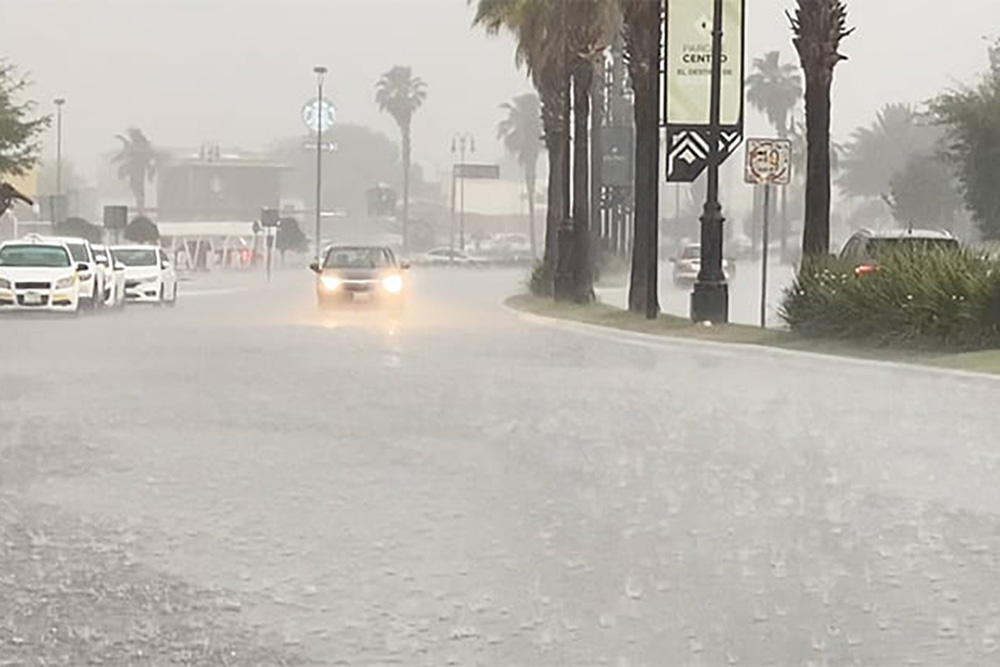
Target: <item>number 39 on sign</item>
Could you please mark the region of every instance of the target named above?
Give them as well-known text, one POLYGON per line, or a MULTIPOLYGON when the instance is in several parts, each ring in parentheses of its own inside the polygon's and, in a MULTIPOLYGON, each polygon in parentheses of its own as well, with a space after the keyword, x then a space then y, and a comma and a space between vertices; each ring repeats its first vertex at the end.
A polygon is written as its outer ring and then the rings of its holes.
POLYGON ((774 139, 747 139, 746 155, 745 182, 749 184, 756 184, 789 185, 791 178, 791 144, 790 140, 774 139))

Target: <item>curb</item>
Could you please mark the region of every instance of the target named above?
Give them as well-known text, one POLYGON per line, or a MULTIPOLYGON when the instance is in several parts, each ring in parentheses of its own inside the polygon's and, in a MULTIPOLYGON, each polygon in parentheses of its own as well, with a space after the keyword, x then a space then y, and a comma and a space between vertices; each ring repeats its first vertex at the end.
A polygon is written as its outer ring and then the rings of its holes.
POLYGON ((860 369, 879 369, 890 370, 928 377, 947 377, 1000 386, 1000 375, 988 373, 902 362, 860 358, 774 347, 749 343, 732 343, 702 340, 630 331, 611 327, 525 312, 503 302, 502 307, 516 317, 531 324, 564 330, 610 342, 654 349, 673 348, 697 350, 710 353, 716 357, 745 359, 766 356, 773 359, 818 362, 824 365, 836 364, 847 365, 860 369))

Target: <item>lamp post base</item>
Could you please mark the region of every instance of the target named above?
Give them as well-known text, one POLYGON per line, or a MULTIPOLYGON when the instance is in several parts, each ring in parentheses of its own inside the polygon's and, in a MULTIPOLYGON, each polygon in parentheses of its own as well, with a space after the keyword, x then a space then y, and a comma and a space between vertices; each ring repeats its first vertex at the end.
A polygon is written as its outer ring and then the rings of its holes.
POLYGON ((696 323, 709 322, 713 324, 728 324, 729 298, 727 282, 699 282, 695 284, 691 297, 691 320, 696 323))

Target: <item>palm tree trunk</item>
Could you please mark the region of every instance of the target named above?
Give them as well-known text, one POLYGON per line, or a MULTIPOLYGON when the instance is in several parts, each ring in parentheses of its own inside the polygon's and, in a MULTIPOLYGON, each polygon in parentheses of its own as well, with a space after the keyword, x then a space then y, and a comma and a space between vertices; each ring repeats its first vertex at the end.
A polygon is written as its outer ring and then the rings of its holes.
POLYGON ((592 228, 591 240, 599 240, 598 252, 606 251, 609 234, 601 205, 603 189, 602 164, 603 160, 603 150, 602 133, 605 117, 606 89, 606 73, 603 59, 599 57, 594 69, 593 83, 591 92, 593 101, 591 113, 591 193, 590 208, 592 219, 592 228))
POLYGON ((546 224, 543 254, 543 267, 542 294, 553 295, 554 281, 558 260, 558 231, 561 223, 564 218, 568 200, 568 191, 566 187, 566 175, 568 139, 568 133, 564 115, 565 99, 564 83, 554 76, 547 76, 538 86, 542 98, 543 110, 542 114, 544 137, 547 150, 548 168, 546 224))
POLYGON ((634 117, 636 130, 634 175, 635 183, 634 227, 629 302, 629 311, 645 313, 650 299, 657 302, 658 278, 658 219, 659 197, 658 177, 659 163, 659 29, 658 15, 656 20, 645 21, 634 30, 645 31, 642 40, 648 52, 633 55, 637 60, 632 63, 632 82, 634 93, 634 117))
POLYGON ((137 210, 139 215, 145 215, 145 174, 139 177, 133 176, 130 183, 136 203, 137 210))
POLYGON ((580 304, 593 300, 593 272, 591 252, 591 239, 592 231, 590 201, 592 195, 590 185, 590 98, 593 76, 593 65, 589 59, 578 58, 573 71, 574 117, 573 184, 573 231, 572 272, 573 278, 572 299, 580 304))
POLYGON ((529 227, 530 251, 533 262, 537 257, 536 217, 535 202, 537 176, 535 164, 532 164, 525 167, 524 173, 526 190, 528 201, 529 227))
POLYGON ((571 73, 568 68, 561 68, 560 82, 562 103, 561 108, 560 126, 565 129, 560 138, 560 184, 563 194, 561 205, 560 216, 556 233, 556 257, 554 281, 554 297, 556 301, 569 301, 573 299, 574 276, 573 272, 574 230, 572 225, 571 198, 574 194, 571 181, 572 175, 571 116, 572 112, 571 73))
POLYGON ((410 183, 411 161, 411 129, 408 124, 401 127, 402 141, 403 181, 402 229, 402 236, 403 254, 406 255, 409 250, 408 225, 409 221, 409 203, 410 183))
POLYGON ((830 169, 830 137, 832 73, 823 70, 806 74, 807 170, 805 217, 803 240, 803 257, 821 256, 829 253, 830 239, 831 176, 830 169))

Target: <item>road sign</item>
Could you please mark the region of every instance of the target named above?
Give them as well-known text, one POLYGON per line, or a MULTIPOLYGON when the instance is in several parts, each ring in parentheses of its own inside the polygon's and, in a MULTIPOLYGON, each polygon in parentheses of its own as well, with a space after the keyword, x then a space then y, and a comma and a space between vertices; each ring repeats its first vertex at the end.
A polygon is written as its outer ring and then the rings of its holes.
POLYGON ((336 110, 332 103, 326 99, 314 99, 304 105, 302 109, 302 119, 307 128, 315 133, 321 131, 326 132, 332 127, 336 119, 336 110))
MULTIPOLYGON (((338 144, 331 142, 323 142, 318 148, 325 152, 336 152, 338 148, 338 144)), ((315 152, 317 150, 317 142, 313 141, 311 142, 303 142, 303 148, 307 150, 315 152)))
POLYGON ((791 180, 791 141, 782 139, 748 139, 746 149, 745 182, 749 184, 757 184, 788 185, 791 180))
MULTIPOLYGON (((710 144, 710 109, 711 95, 713 0, 667 0, 667 10, 664 87, 664 115, 667 142, 666 149, 667 181, 672 182, 694 182, 707 167, 710 144)), ((725 161, 742 143, 744 122, 744 88, 745 0, 723 0, 722 78, 720 120, 720 143, 721 161, 725 161)))
POLYGON ((271 208, 263 208, 261 212, 261 225, 265 228, 274 228, 280 226, 280 219, 277 209, 271 208))
POLYGON ((124 230, 128 224, 128 206, 105 206, 103 218, 105 228, 111 230, 124 230))
POLYGON ((499 165, 483 164, 455 164, 455 176, 460 179, 479 180, 498 180, 500 177, 500 170, 499 165))
POLYGON ((603 185, 611 187, 629 188, 633 187, 634 139, 634 133, 632 127, 606 127, 601 129, 601 141, 604 151, 601 174, 603 185))

